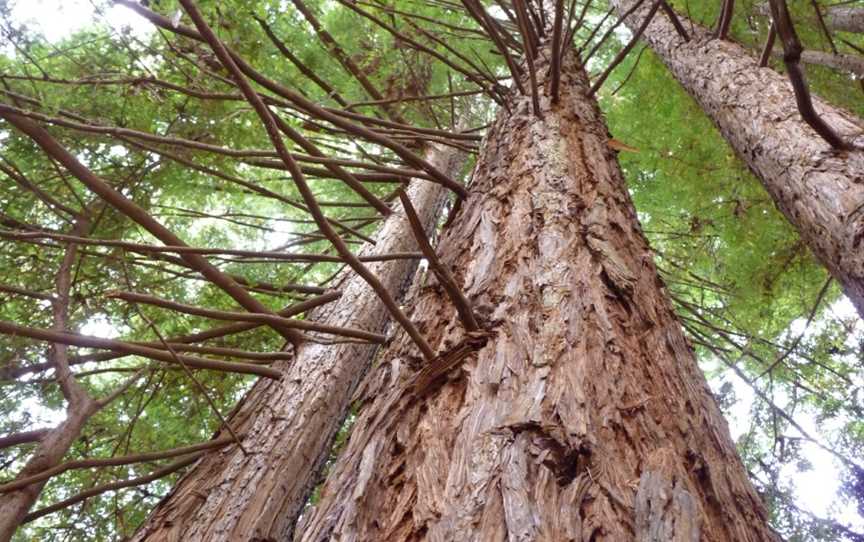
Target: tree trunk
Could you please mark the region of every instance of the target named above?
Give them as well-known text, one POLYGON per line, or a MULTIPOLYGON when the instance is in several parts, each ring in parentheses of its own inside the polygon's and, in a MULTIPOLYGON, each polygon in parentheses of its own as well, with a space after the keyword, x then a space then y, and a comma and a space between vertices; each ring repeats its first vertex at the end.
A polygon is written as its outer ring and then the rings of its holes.
MULTIPOLYGON (((588 80, 572 59, 565 58, 558 105, 541 95, 542 119, 532 115, 531 97, 517 96, 490 129, 475 171, 469 197, 439 245, 439 254, 455 275, 484 323, 486 338, 465 334, 439 284, 430 277, 413 302, 414 316, 444 363, 468 354, 443 382, 433 380, 434 366, 417 373, 423 363, 403 333, 390 345, 362 388, 363 405, 347 447, 331 470, 318 503, 304 514, 294 540, 420 540, 749 541, 777 539, 766 523, 766 513, 740 462, 726 426, 672 309, 641 231, 597 104, 587 95, 588 80)), ((547 74, 549 63, 541 62, 536 73, 547 74)))
MULTIPOLYGON (((87 421, 96 410, 96 404, 89 400, 68 407, 66 419, 42 438, 33 454, 16 478, 24 478, 58 465, 76 440, 87 421)), ((26 515, 37 500, 48 479, 0 496, 0 541, 8 542, 12 537, 26 515)))
POLYGON ((834 30, 853 32, 860 33, 864 33, 864 8, 856 7, 833 7, 828 10, 827 25, 834 30))
MULTIPOLYGON (((801 59, 804 63, 823 66, 847 72, 856 75, 860 78, 864 78, 864 57, 850 54, 839 53, 835 54, 829 52, 810 50, 806 50, 802 52, 801 59)), ((782 56, 782 51, 778 56, 782 56)))
MULTIPOLYGON (((69 368, 67 344, 51 344, 49 355, 60 388, 67 403, 65 420, 42 436, 28 461, 18 474, 16 480, 23 479, 58 465, 77 439, 86 423, 103 405, 92 399, 87 392, 75 379, 69 368)), ((48 479, 4 494, 0 494, 0 542, 9 542, 30 509, 37 501, 48 479)), ((55 289, 52 301, 52 331, 67 332, 73 268, 77 260, 78 246, 70 243, 66 248, 55 279, 55 289)), ((77 218, 69 233, 73 235, 86 235, 90 227, 90 221, 83 216, 77 218)))
MULTIPOLYGON (((835 152, 800 118, 790 80, 770 69, 760 68, 741 46, 712 38, 707 30, 685 19, 684 26, 692 29, 690 42, 683 42, 667 17, 657 15, 642 36, 663 61, 677 80, 697 101, 738 155, 761 181, 779 209, 799 232, 803 240, 841 285, 860 315, 864 316, 864 155, 861 151, 835 152)), ((814 98, 815 107, 825 121, 842 137, 860 146, 864 145, 862 124, 853 115, 814 98)), ((644 20, 647 9, 640 8, 625 22, 633 29, 644 20)), ((633 4, 633 0, 611 0, 621 14, 633 4)))
MULTIPOLYGON (((351 395, 372 361, 377 345, 352 343, 331 345, 304 343, 294 359, 275 366, 285 374, 281 381, 259 381, 245 397, 230 420, 235 432, 246 434, 243 443, 250 453, 247 457, 236 447, 209 453, 184 476, 133 537, 135 541, 192 541, 283 540, 289 537, 296 518, 313 488, 348 409, 351 395)), ((342 281, 344 293, 340 299, 317 312, 313 318, 331 325, 383 332, 389 321, 389 313, 365 281, 358 277, 342 281)), ((365 253, 390 253, 416 250, 416 245, 403 212, 398 211, 386 220, 374 247, 367 247, 365 253)), ((426 226, 433 225, 448 194, 439 184, 414 180, 409 191, 426 226)), ((369 264, 369 268, 391 292, 403 292, 418 265, 416 260, 399 260, 394 262, 369 264)), ((430 160, 450 176, 456 176, 464 163, 465 154, 448 148, 432 150, 430 160)))

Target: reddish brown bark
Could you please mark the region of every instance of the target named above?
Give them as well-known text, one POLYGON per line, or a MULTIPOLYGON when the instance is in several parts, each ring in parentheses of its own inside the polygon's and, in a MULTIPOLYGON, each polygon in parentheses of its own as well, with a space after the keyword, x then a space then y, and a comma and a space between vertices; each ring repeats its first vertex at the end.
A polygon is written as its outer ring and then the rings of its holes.
MULTIPOLYGON (((656 17, 646 29, 644 39, 662 60, 679 83, 697 101, 738 155, 758 178, 783 214, 798 231, 808 247, 838 281, 860 315, 864 316, 864 185, 864 139, 861 121, 849 113, 814 97, 813 104, 821 119, 845 141, 853 144, 859 149, 841 152, 833 150, 801 117, 789 79, 771 69, 761 68, 740 45, 711 38, 707 30, 683 18, 686 27, 692 29, 691 41, 684 42, 666 17, 656 17)), ((643 21, 646 11, 643 5, 624 21, 633 29, 643 21)), ((611 0, 621 14, 633 5, 635 0, 611 0)))
MULTIPOLYGON (((332 441, 347 411, 353 390, 370 365, 377 345, 356 343, 331 345, 305 343, 299 347, 295 360, 278 362, 272 366, 285 373, 280 382, 259 381, 247 395, 230 421, 235 431, 246 435, 242 443, 250 453, 247 457, 237 448, 209 453, 186 475, 160 504, 132 540, 139 541, 187 540, 191 541, 282 540, 287 538, 329 452, 332 441)), ((311 320, 341 327, 357 327, 372 332, 383 332, 389 320, 388 311, 363 279, 356 277, 342 284, 342 298, 317 311, 311 320)), ((401 209, 387 218, 374 247, 368 247, 364 254, 411 250, 417 248, 401 209)), ((408 191, 428 231, 448 193, 440 185, 416 180, 408 191)), ((416 268, 417 260, 370 263, 369 267, 394 296, 400 295, 416 268)), ((465 156, 458 152, 440 149, 432 154, 432 161, 451 175, 458 173, 465 156)))
MULTIPOLYGON (((410 340, 401 335, 383 355, 361 391, 363 406, 348 444, 325 483, 319 503, 305 513, 295 540, 544 540, 759 541, 778 540, 766 523, 766 513, 741 464, 727 428, 672 310, 640 228, 602 119, 583 73, 565 58, 557 106, 545 95, 541 99, 542 117, 532 116, 531 97, 516 96, 509 116, 504 110, 490 131, 462 211, 442 237, 439 253, 481 315, 490 336, 485 340, 464 333, 442 288, 431 277, 417 290, 413 315, 439 353, 473 349, 437 391, 410 340)), ((536 72, 547 74, 545 63, 536 72)))

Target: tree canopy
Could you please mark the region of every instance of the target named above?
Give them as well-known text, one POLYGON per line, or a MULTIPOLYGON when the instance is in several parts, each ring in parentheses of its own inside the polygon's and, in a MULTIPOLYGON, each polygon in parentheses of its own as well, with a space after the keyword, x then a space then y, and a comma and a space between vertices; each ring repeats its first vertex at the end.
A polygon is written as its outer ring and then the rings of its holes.
MULTIPOLYGON (((864 328, 837 286, 776 209, 770 197, 649 48, 639 45, 618 65, 613 60, 630 38, 604 1, 567 2, 570 23, 585 20, 565 46, 577 50, 595 79, 613 66, 598 94, 640 218, 677 311, 730 423, 747 468, 772 513, 773 526, 789 540, 864 540, 864 328), (833 505, 814 511, 802 497, 807 473, 839 477, 833 505)), ((34 140, 6 122, 0 124, 0 321, 10 325, 0 329, 0 439, 24 435, 19 444, 0 449, 0 479, 10 482, 28 459, 40 434, 64 420, 67 398, 48 343, 32 335, 35 329, 66 333, 73 377, 92 398, 111 398, 88 422, 63 461, 116 458, 207 442, 270 361, 290 355, 290 335, 271 320, 237 328, 238 299, 174 250, 140 220, 107 203, 34 140), (71 246, 77 247, 66 295, 57 279, 71 246), (206 360, 229 361, 234 369, 196 370, 206 360), (114 340, 108 347, 76 342, 82 335, 114 340), (59 331, 55 307, 63 297, 68 320, 59 331), (207 343, 190 336, 217 331, 207 343)), ((302 303, 299 315, 332 296, 347 265, 278 155, 258 115, 176 1, 92 0, 93 22, 57 40, 46 39, 37 20, 25 20, 15 2, 0 4, 0 108, 38 124, 79 163, 174 234, 274 314, 302 303), (110 23, 116 9, 139 13, 134 27, 110 23)), ((511 83, 507 61, 469 10, 448 0, 202 1, 196 3, 219 40, 250 67, 247 75, 282 121, 278 127, 328 223, 354 253, 372 238, 404 181, 448 182, 423 162, 424 144, 438 143, 476 155, 485 129, 511 83)), ((51 478, 17 537, 21 540, 113 540, 131 534, 195 456, 189 453, 67 470, 51 478)), ((827 2, 788 1, 804 48, 864 56, 862 34, 830 30, 822 20, 827 2)), ((821 65, 806 66, 811 92, 864 117, 862 77, 821 65)), ((728 35, 759 56, 771 22, 762 1, 736 1, 728 35)), ((708 26, 716 25, 724 3, 674 0, 671 7, 708 26)), ((347 330, 299 329, 317 341, 360 340, 347 330)), ((506 9, 496 7, 488 24, 512 28, 506 9)), ((769 65, 783 71, 782 57, 774 56, 769 65)))

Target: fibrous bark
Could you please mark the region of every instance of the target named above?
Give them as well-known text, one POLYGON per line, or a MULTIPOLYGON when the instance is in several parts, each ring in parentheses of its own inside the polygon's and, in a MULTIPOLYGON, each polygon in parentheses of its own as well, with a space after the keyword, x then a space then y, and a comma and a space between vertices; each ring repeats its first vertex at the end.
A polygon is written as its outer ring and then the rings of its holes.
MULTIPOLYGON (((238 449, 210 452, 176 485, 134 537, 134 541, 220 541, 285 539, 317 479, 317 473, 329 454, 331 443, 345 416, 353 390, 371 362, 378 345, 353 343, 331 345, 304 343, 299 349, 295 360, 273 364, 285 374, 280 382, 259 382, 251 389, 229 421, 236 432, 246 434, 242 444, 250 453, 247 457, 238 449)), ((382 332, 389 321, 389 313, 362 277, 343 281, 343 294, 338 301, 324 307, 312 316, 313 320, 340 327, 355 327, 374 332, 382 332)), ((363 253, 387 253, 414 250, 416 245, 403 214, 400 210, 387 218, 374 247, 368 247, 363 253)), ((427 228, 433 223, 448 192, 438 184, 415 180, 408 191, 427 228)), ((415 273, 416 260, 373 263, 368 267, 395 297, 415 273)), ((440 148, 431 152, 431 161, 450 175, 458 174, 465 157, 462 152, 440 148)))
MULTIPOLYGON (((319 503, 305 512, 294 540, 421 540, 748 541, 777 539, 766 523, 766 513, 741 464, 725 424, 672 310, 642 233, 596 103, 589 96, 586 75, 565 57, 557 105, 546 92, 541 98, 542 117, 533 116, 530 96, 516 96, 491 128, 474 173, 469 198, 442 237, 439 253, 481 316, 485 337, 464 333, 442 288, 431 278, 417 291, 413 316, 437 351, 465 357, 441 383, 426 378, 435 369, 423 364, 409 339, 402 334, 379 358, 381 362, 362 386, 362 407, 348 443, 324 484, 319 503)), ((548 51, 541 51, 537 73, 548 74, 548 51)))
MULTIPOLYGON (((707 30, 686 20, 685 25, 693 30, 690 42, 684 42, 666 18, 654 18, 642 37, 663 61, 677 80, 697 101, 738 155, 760 180, 780 210, 797 230, 810 249, 842 286, 860 315, 864 315, 864 153, 859 150, 835 152, 801 119, 792 88, 786 78, 770 69, 762 68, 738 44, 712 39, 707 30)), ((859 148, 864 146, 864 125, 851 114, 814 97, 814 107, 824 120, 844 139, 859 148)), ((646 11, 640 7, 625 22, 633 28, 643 20, 646 11)), ((633 4, 633 0, 611 0, 622 13, 633 4)))
POLYGON ((864 8, 858 7, 834 7, 828 10, 827 24, 833 29, 836 30, 860 33, 864 33, 864 8))

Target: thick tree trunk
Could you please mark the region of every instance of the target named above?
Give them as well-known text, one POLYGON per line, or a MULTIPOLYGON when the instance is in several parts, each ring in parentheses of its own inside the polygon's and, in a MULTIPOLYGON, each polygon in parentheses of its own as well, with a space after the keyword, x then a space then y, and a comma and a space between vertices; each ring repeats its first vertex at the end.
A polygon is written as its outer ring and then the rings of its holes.
MULTIPOLYGON (((735 151, 761 181, 779 209, 799 232, 803 240, 841 285, 860 315, 864 317, 864 156, 862 151, 835 152, 801 119, 789 80, 771 69, 760 68, 744 49, 731 42, 712 39, 707 30, 684 19, 684 27, 693 29, 690 42, 683 42, 667 17, 657 15, 642 36, 663 61, 680 84, 696 99, 735 151)), ((829 126, 846 139, 860 146, 864 145, 864 127, 853 115, 814 98, 814 106, 829 126)), ((647 9, 640 8, 625 22, 633 29, 644 20, 647 9)), ((611 0, 621 14, 633 4, 633 0, 611 0)))
MULTIPOLYGON (((294 540, 422 540, 746 541, 778 540, 766 524, 766 513, 740 462, 726 426, 669 303, 638 222, 597 105, 589 96, 586 76, 565 57, 559 105, 541 96, 542 118, 533 117, 530 97, 517 97, 511 104, 512 114, 502 111, 489 133, 475 171, 469 197, 439 245, 439 254, 454 273, 483 320, 488 337, 466 336, 438 282, 429 278, 413 303, 415 318, 439 353, 470 353, 437 389, 404 333, 388 348, 362 388, 363 405, 346 448, 332 468, 317 505, 305 513, 294 540)), ((541 63, 536 72, 547 73, 548 64, 541 63)))
POLYGON ((828 14, 827 21, 828 26, 834 30, 853 32, 860 33, 864 33, 864 8, 858 7, 835 7, 829 9, 827 13, 828 14))
MULTIPOLYGON (((250 454, 246 457, 237 447, 208 454, 187 474, 158 506, 134 537, 134 541, 195 541, 282 540, 288 538, 296 518, 318 479, 318 472, 329 454, 332 442, 347 412, 351 395, 372 361, 377 345, 350 343, 331 345, 307 343, 301 346, 294 360, 277 365, 285 373, 281 381, 259 381, 243 400, 230 421, 235 431, 246 435, 243 442, 250 454)), ((316 320, 332 325, 383 332, 389 321, 389 313, 363 279, 353 278, 343 282, 343 297, 312 316, 316 320)), ((400 209, 387 219, 373 247, 367 247, 365 253, 386 253, 416 250, 416 243, 400 209)), ((408 190, 427 228, 433 225, 447 196, 447 191, 434 182, 414 181, 408 190)), ((368 265, 391 292, 403 292, 414 273, 417 261, 400 260, 368 265)), ((448 148, 431 151, 430 162, 455 177, 464 163, 465 155, 448 148)))

